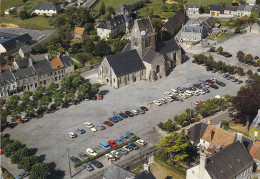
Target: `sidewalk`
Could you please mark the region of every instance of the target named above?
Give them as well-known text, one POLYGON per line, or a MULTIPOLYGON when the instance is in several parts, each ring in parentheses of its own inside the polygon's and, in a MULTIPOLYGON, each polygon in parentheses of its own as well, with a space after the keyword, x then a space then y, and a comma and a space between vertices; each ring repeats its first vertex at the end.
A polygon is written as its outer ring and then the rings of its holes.
POLYGON ((8 172, 14 176, 14 177, 23 172, 24 172, 24 170, 18 169, 18 165, 17 164, 13 164, 11 163, 11 159, 6 157, 3 155, 2 154, 0 158, 1 164, 1 166, 5 168, 8 172))

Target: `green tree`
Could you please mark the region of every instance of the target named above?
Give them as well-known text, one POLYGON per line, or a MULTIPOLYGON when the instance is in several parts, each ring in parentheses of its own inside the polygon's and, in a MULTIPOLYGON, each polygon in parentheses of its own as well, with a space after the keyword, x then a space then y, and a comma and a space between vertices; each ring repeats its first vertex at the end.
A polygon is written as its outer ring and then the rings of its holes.
POLYGON ((75 98, 74 93, 70 93, 72 92, 68 93, 67 93, 64 98, 64 101, 68 103, 74 102, 75 100, 75 98))
POLYGON ((48 96, 43 96, 40 102, 40 106, 44 106, 42 107, 47 108, 50 102, 51 102, 51 98, 48 96))
POLYGON ((27 9, 23 9, 25 10, 21 10, 19 14, 19 17, 23 20, 28 19, 30 16, 30 14, 27 9))
POLYGON ((94 43, 92 39, 86 39, 86 40, 83 45, 83 51, 87 53, 92 54, 94 52, 95 48, 95 47, 94 43))
POLYGON ((239 50, 237 53, 237 56, 235 56, 239 59, 244 59, 245 55, 243 52, 244 51, 239 50))
POLYGON ((46 94, 49 96, 53 96, 54 92, 59 88, 59 84, 52 82, 51 82, 47 88, 46 90, 46 94))
POLYGON ((42 179, 46 179, 49 173, 49 168, 47 164, 43 163, 36 163, 38 164, 34 164, 32 167, 31 172, 29 178, 30 179, 34 179, 38 178, 42 179))
POLYGON ((216 51, 216 52, 221 53, 223 52, 223 47, 221 46, 217 48, 216 51))
POLYGON ((253 61, 253 56, 250 54, 246 54, 244 58, 245 63, 250 63, 248 62, 252 63, 253 61))
POLYGON ((5 147, 6 146, 13 142, 14 141, 10 140, 10 138, 6 137, 2 138, 4 137, 1 137, 1 149, 4 149, 5 147))
POLYGON ((243 68, 239 67, 238 66, 236 70, 238 74, 242 76, 245 75, 243 68))
POLYGON ((12 95, 8 101, 7 102, 5 106, 6 110, 11 111, 17 106, 20 99, 20 97, 16 95, 12 95))
POLYGON ((23 158, 29 156, 30 154, 30 152, 28 148, 26 147, 24 147, 20 149, 15 152, 12 152, 11 155, 11 162, 15 164, 19 163, 23 158))
POLYGON ((82 81, 81 76, 77 76, 73 78, 71 82, 72 86, 72 87, 77 88, 78 88, 81 83, 81 79, 82 81))
POLYGON ((36 89, 33 95, 33 99, 36 100, 40 100, 43 96, 46 89, 46 88, 40 85, 36 88, 36 89))
POLYGON ((6 103, 6 99, 2 98, 0 98, 0 106, 1 110, 2 108, 6 103))
POLYGON ((30 96, 31 97, 33 93, 30 91, 24 91, 23 93, 23 97, 22 95, 21 99, 25 105, 29 105, 28 104, 30 100, 30 96))
POLYGON ((92 84, 92 86, 91 91, 95 94, 97 94, 99 90, 99 89, 101 86, 101 84, 99 83, 96 83, 92 84))
POLYGON ((18 141, 12 141, 14 142, 10 143, 4 147, 5 154, 8 158, 11 154, 11 153, 16 151, 22 148, 24 146, 18 141))
POLYGON ((99 15, 104 15, 106 10, 104 1, 103 0, 99 9, 99 15))
POLYGON ((54 101, 57 107, 59 107, 61 105, 63 97, 63 94, 60 92, 55 92, 53 96, 54 101))
POLYGON ((241 31, 240 27, 237 27, 235 30, 235 34, 237 34, 241 33, 241 31))
POLYGON ((250 77, 254 76, 253 75, 252 69, 251 71, 250 68, 247 72, 247 75, 250 77))
POLYGON ((32 170, 31 169, 34 164, 39 163, 39 161, 38 157, 34 155, 35 156, 26 156, 22 158, 18 165, 18 169, 24 169, 26 171, 32 170))
POLYGON ((91 83, 87 82, 88 83, 85 83, 81 85, 80 86, 78 89, 78 93, 77 93, 79 98, 82 99, 83 99, 88 96, 89 96, 89 92, 91 91, 91 87, 92 89, 91 83))
POLYGON ((67 92, 69 92, 71 87, 72 87, 71 81, 69 77, 63 77, 61 80, 61 88, 65 90, 67 92))
POLYGON ((96 44, 94 53, 96 56, 100 56, 102 57, 110 54, 111 52, 111 48, 106 41, 102 40, 101 40, 96 44))

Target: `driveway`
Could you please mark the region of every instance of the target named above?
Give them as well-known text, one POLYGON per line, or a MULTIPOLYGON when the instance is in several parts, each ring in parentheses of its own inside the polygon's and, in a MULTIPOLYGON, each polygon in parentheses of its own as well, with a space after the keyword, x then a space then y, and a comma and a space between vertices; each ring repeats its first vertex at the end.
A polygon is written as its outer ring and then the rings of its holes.
MULTIPOLYGON (((12 139, 16 139, 25 144, 29 148, 37 148, 37 154, 46 163, 54 162, 52 166, 55 166, 56 172, 55 178, 69 177, 69 169, 67 151, 68 148, 71 155, 77 155, 81 152, 85 152, 86 148, 90 147, 100 152, 99 142, 117 138, 129 131, 133 132, 138 136, 148 142, 151 147, 158 142, 161 137, 158 133, 154 131, 153 127, 157 128, 157 124, 161 121, 165 121, 184 111, 187 108, 194 107, 194 102, 200 99, 206 99, 215 97, 217 95, 223 95, 227 94, 234 95, 242 86, 222 78, 220 74, 207 72, 203 67, 192 63, 188 60, 187 62, 175 68, 173 72, 167 77, 154 82, 149 82, 141 81, 118 89, 114 89, 108 86, 104 86, 100 89, 110 91, 105 95, 103 100, 93 101, 85 101, 77 105, 72 106, 66 109, 61 109, 54 113, 50 114, 46 114, 43 118, 37 119, 32 119, 30 122, 18 125, 13 129, 6 129, 5 132, 10 134, 12 139), (174 102, 159 106, 151 106, 146 114, 126 119, 105 130, 93 133, 82 124, 87 121, 91 122, 95 124, 103 122, 113 115, 113 112, 117 112, 134 109, 149 102, 164 97, 164 92, 168 91, 173 88, 190 86, 200 80, 205 80, 210 78, 215 78, 222 81, 227 84, 225 88, 221 87, 216 90, 211 88, 210 93, 185 99, 184 102, 174 102), (77 138, 72 139, 68 136, 68 132, 73 131, 78 127, 86 128, 86 134, 79 134, 77 138)), ((87 171, 82 171, 74 178, 88 178, 91 172, 86 175, 87 171)), ((125 157, 130 159, 131 155, 125 157)), ((95 172, 98 171, 95 167, 95 172)))

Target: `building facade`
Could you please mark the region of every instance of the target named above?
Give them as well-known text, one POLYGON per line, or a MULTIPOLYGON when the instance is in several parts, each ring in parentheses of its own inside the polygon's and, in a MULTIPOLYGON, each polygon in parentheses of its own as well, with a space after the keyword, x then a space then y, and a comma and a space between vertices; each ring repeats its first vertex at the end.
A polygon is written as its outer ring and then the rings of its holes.
POLYGON ((34 12, 35 14, 40 15, 52 16, 57 14, 58 13, 58 9, 59 9, 57 5, 53 3, 41 3, 35 8, 34 12))
POLYGON ((224 9, 223 5, 215 4, 211 4, 210 7, 210 14, 212 17, 216 17, 221 16, 219 15, 224 13, 224 9))
POLYGON ((181 31, 181 36, 180 41, 185 42, 196 42, 200 41, 206 37, 207 36, 206 29, 204 26, 183 26, 182 30, 181 31))
POLYGON ((198 15, 199 13, 200 7, 200 3, 188 3, 187 10, 187 14, 190 15, 198 15))

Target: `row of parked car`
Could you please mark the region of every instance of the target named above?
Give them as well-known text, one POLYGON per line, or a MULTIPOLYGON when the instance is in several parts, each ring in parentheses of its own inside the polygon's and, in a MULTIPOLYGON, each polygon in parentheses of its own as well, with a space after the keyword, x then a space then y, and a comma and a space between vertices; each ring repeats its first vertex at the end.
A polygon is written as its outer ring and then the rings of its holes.
MULTIPOLYGON (((105 154, 105 157, 110 161, 115 161, 120 159, 123 155, 127 155, 130 151, 139 149, 139 146, 135 144, 138 144, 144 146, 147 144, 144 140, 138 139, 140 140, 135 141, 135 143, 129 142, 131 143, 127 143, 129 141, 132 139, 136 138, 135 134, 129 131, 126 134, 121 136, 121 137, 114 140, 110 140, 107 142, 103 141, 99 144, 101 148, 105 150, 109 150, 118 146, 119 145, 126 143, 127 144, 120 148, 113 150, 109 153, 105 154)), ((98 154, 96 151, 90 148, 86 148, 86 153, 81 153, 79 154, 79 158, 75 156, 71 156, 70 159, 74 164, 77 164, 81 162, 80 158, 84 160, 90 159, 90 156, 97 156, 98 154)), ((97 160, 93 160, 88 163, 87 162, 82 164, 82 168, 83 166, 87 171, 91 171, 94 170, 94 169, 91 164, 95 165, 98 168, 102 168, 103 164, 97 160)))
POLYGON ((254 57, 252 62, 248 62, 246 63, 244 59, 241 59, 237 60, 241 63, 244 63, 251 66, 258 67, 259 66, 257 62, 257 61, 259 58, 260 57, 256 56, 254 57))
POLYGON ((239 84, 243 83, 243 81, 236 78, 235 77, 228 74, 224 74, 223 77, 223 78, 227 78, 225 79, 230 80, 235 83, 239 84))

